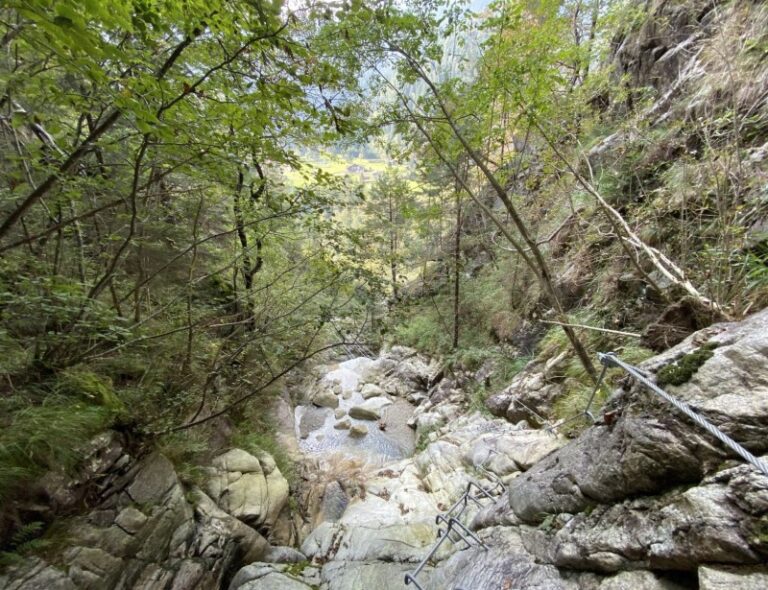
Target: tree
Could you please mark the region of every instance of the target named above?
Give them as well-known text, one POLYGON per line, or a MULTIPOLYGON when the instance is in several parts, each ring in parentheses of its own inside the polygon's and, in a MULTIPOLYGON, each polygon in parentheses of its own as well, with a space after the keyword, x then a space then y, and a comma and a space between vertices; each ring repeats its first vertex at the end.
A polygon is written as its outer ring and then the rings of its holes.
POLYGON ((401 299, 400 286, 404 277, 405 252, 404 247, 407 243, 409 252, 413 251, 413 244, 409 243, 411 231, 410 224, 417 203, 407 180, 395 169, 389 168, 375 180, 370 190, 370 194, 365 203, 364 211, 368 218, 364 228, 369 237, 376 236, 371 242, 381 245, 386 244, 384 248, 379 247, 374 255, 378 257, 388 269, 392 299, 395 304, 401 299))
POLYGON ((115 369, 114 381, 145 386, 135 413, 170 422, 189 416, 190 404, 209 412, 227 396, 210 396, 224 384, 236 392, 251 379, 279 372, 281 363, 304 357, 336 335, 327 324, 339 308, 354 305, 356 258, 339 259, 324 250, 352 251, 354 237, 324 218, 340 196, 338 181, 300 161, 295 148, 359 137, 362 127, 355 119, 358 76, 316 39, 323 22, 313 11, 290 12, 278 2, 260 1, 85 2, 70 0, 9 1, 0 10, 3 53, 0 57, 0 226, 1 338, 17 352, 3 371, 8 390, 19 392, 19 407, 56 395, 56 373, 67 370, 110 371, 135 354, 150 361, 139 374, 115 369), (161 391, 179 393, 178 403, 164 403, 162 416, 150 409, 161 391), (299 170, 310 179, 300 187, 284 183, 285 170, 299 170), (257 359, 243 375, 234 370, 244 358, 257 359), (39 393, 24 393, 28 384, 39 393), (309 243, 320 247, 312 256, 309 243))

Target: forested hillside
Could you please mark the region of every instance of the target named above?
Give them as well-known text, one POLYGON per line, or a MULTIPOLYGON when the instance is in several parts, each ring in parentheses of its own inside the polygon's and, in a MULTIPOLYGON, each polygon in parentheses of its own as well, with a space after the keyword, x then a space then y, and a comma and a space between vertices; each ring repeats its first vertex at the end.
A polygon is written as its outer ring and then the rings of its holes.
MULTIPOLYGON (((236 575, 241 566, 264 562, 295 564, 258 576, 289 575, 299 587, 386 588, 392 572, 341 574, 345 562, 419 563, 420 555, 380 555, 336 531, 324 542, 315 532, 355 508, 364 519, 373 495, 388 502, 395 490, 371 482, 370 466, 416 456, 396 500, 406 528, 424 506, 445 508, 457 500, 445 474, 427 465, 450 456, 441 435, 462 449, 487 433, 532 452, 512 470, 494 471, 506 484, 572 439, 583 449, 596 427, 582 413, 593 396, 596 414, 625 376, 619 369, 600 374, 597 352, 613 351, 633 365, 677 347, 647 367, 675 366, 658 383, 682 387, 709 358, 742 358, 714 348, 740 345, 765 322, 748 319, 768 304, 768 7, 748 0, 494 0, 490 2, 358 0, 6 0, 0 7, 0 563, 12 588, 290 588, 236 575), (346 431, 371 456, 321 460, 346 431), (714 333, 733 334, 707 348, 701 329, 746 319, 714 333), (131 543, 95 530, 108 525, 132 536, 131 543), (262 479, 236 492, 231 482, 258 473, 262 479), (534 433, 522 444, 506 420, 534 433), (556 425, 556 444, 538 428, 556 425), (345 498, 336 518, 331 496, 345 498), (413 488, 437 495, 414 500, 413 488)), ((765 506, 749 511, 749 549, 658 561, 624 554, 634 565, 552 557, 540 539, 566 526, 561 513, 581 513, 640 494, 666 494, 672 487, 639 486, 616 494, 598 491, 578 510, 548 505, 527 519, 513 490, 503 510, 517 509, 514 517, 483 516, 476 528, 533 525, 536 562, 559 568, 563 586, 502 573, 521 588, 640 588, 638 580, 611 586, 597 577, 640 568, 673 572, 642 588, 706 588, 700 569, 711 562, 755 566, 767 558, 765 506)), ((766 344, 755 344, 733 382, 758 393, 730 403, 756 410, 733 417, 727 404, 707 410, 741 434, 754 454, 764 453, 766 344)), ((688 445, 713 454, 668 486, 706 484, 725 459, 707 441, 688 445)), ((452 587, 465 565, 437 566, 432 581, 452 587)), ((410 529, 401 540, 422 547, 421 533, 410 529)), ((712 387, 731 387, 727 367, 712 387)), ((583 554, 608 550, 575 542, 583 554)), ((478 588, 518 588, 477 580, 478 588)))

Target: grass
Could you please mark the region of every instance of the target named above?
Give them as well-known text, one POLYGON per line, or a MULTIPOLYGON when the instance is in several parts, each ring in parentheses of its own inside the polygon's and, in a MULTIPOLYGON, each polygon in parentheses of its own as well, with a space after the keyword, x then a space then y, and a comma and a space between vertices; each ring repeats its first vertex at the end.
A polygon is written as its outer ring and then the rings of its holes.
POLYGON ((7 551, 0 551, 0 568, 11 566, 21 562, 24 555, 32 551, 45 548, 47 544, 46 541, 40 538, 45 528, 45 524, 40 521, 33 521, 25 524, 18 528, 12 536, 7 546, 7 551))
POLYGON ((189 484, 202 485, 206 476, 205 470, 201 464, 208 448, 207 433, 206 429, 190 429, 165 435, 158 442, 158 451, 171 461, 181 481, 189 484))
POLYGON ((82 449, 92 437, 109 426, 116 417, 115 411, 106 407, 65 400, 56 397, 44 405, 26 407, 17 411, 8 425, 0 431, 0 502, 5 503, 28 482, 48 470, 71 470, 82 457, 82 449))
MULTIPOLYGON (((553 408, 553 417, 558 421, 568 420, 584 412, 594 389, 594 383, 572 351, 563 363, 559 373, 552 378, 562 382, 563 392, 555 402, 553 408)), ((583 343, 594 359, 596 352, 612 350, 624 361, 631 364, 637 364, 653 356, 654 352, 631 341, 627 343, 610 334, 583 330, 581 334, 583 343)), ((538 358, 544 360, 556 357, 564 351, 571 351, 570 343, 561 328, 551 328, 540 343, 538 358)), ((610 394, 618 379, 624 375, 620 369, 611 369, 606 372, 604 382, 595 394, 591 412, 596 416, 610 394)), ((591 423, 585 418, 572 421, 565 431, 565 435, 576 436, 591 423)), ((588 313, 583 312, 572 315, 572 322, 600 326, 599 319, 588 313)))
POLYGON ((415 446, 415 453, 419 453, 424 451, 430 443, 430 435, 438 430, 440 426, 433 426, 428 428, 421 431, 415 446))

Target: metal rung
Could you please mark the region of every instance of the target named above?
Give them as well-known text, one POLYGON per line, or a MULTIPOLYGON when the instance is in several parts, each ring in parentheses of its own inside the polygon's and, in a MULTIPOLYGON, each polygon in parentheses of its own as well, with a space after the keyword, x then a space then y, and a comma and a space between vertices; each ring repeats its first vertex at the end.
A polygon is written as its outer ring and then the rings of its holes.
POLYGON ((506 491, 506 487, 498 480, 493 487, 487 489, 482 487, 475 482, 469 481, 465 491, 449 510, 436 516, 435 521, 436 525, 445 524, 445 530, 438 528, 437 539, 428 553, 413 571, 405 574, 404 582, 406 586, 413 584, 419 590, 425 590, 415 579, 439 549, 447 538, 453 543, 458 542, 451 537, 451 533, 455 533, 465 544, 467 548, 473 547, 471 541, 487 551, 488 547, 478 536, 461 523, 459 519, 464 513, 470 500, 482 508, 481 500, 487 499, 495 500, 491 493, 501 486, 502 493, 506 491), (472 493, 473 488, 478 490, 477 494, 472 493), (453 513, 461 506, 456 514, 453 513))

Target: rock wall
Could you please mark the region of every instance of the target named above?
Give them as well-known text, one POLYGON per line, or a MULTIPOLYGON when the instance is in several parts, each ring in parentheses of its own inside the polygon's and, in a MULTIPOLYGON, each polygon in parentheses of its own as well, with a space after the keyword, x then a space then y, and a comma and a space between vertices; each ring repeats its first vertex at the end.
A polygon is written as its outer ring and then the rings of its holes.
POLYGON ((28 559, 0 576, 0 587, 10 590, 36 590, 170 589, 177 590, 224 588, 234 572, 245 563, 285 556, 284 549, 271 547, 265 538, 250 525, 258 526, 266 532, 276 521, 287 500, 288 485, 269 454, 257 458, 239 449, 234 449, 214 459, 206 485, 216 500, 199 489, 183 487, 169 459, 156 453, 137 461, 124 453, 117 436, 109 432, 96 441, 106 445, 101 456, 119 458, 114 462, 102 461, 93 476, 103 476, 104 483, 95 508, 83 515, 60 522, 63 548, 52 550, 50 559, 28 559))

